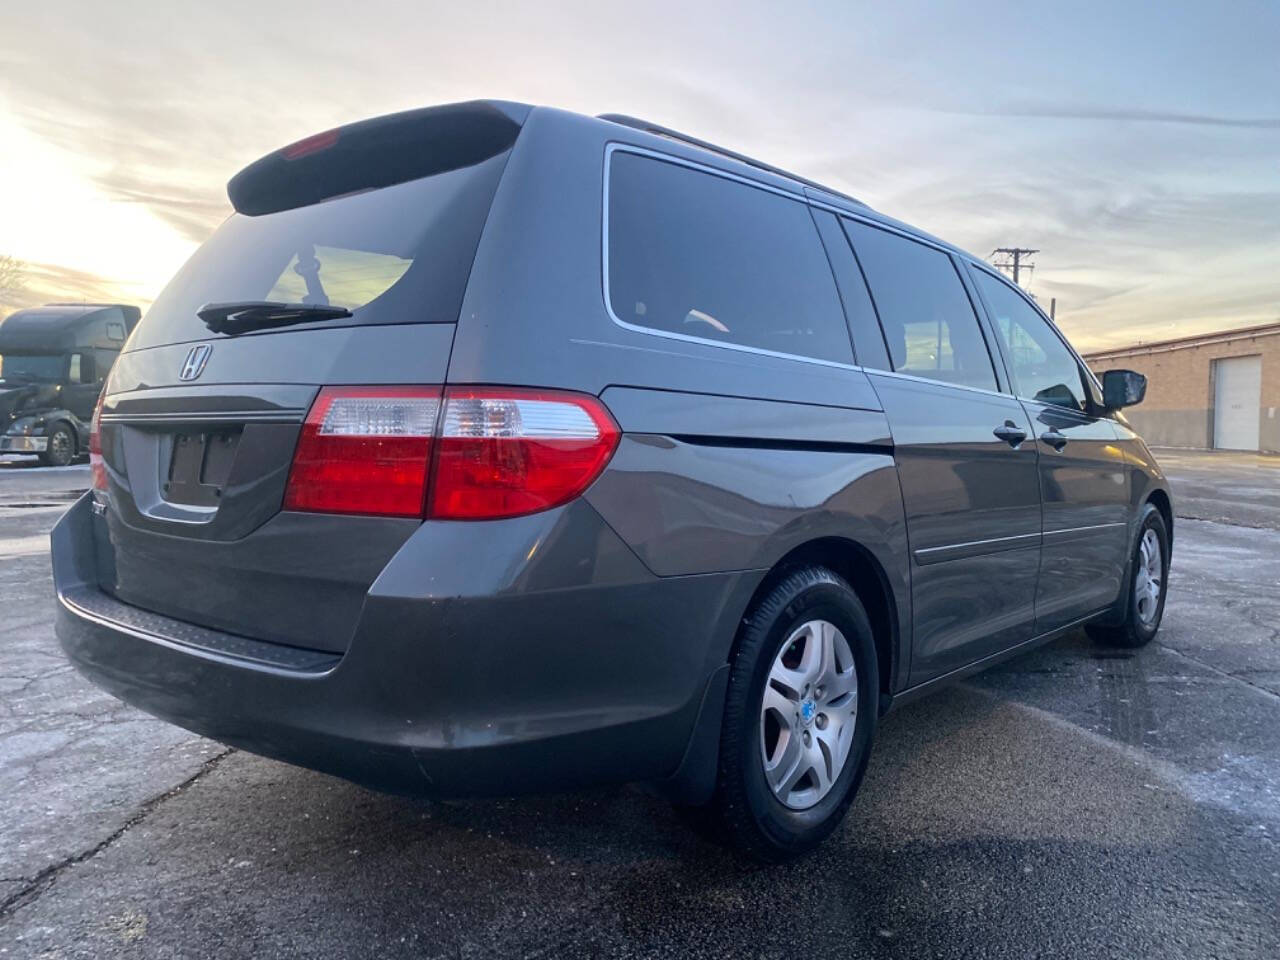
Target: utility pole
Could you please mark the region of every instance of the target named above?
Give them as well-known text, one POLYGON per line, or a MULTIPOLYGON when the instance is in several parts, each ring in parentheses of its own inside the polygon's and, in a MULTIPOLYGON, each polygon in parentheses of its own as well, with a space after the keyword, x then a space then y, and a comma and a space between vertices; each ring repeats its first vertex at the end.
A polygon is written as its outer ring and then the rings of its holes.
POLYGON ((992 261, 999 270, 1011 271, 1011 277, 1015 285, 1019 285, 1021 270, 1025 269, 1028 273, 1034 270, 1035 264, 1028 262, 1028 258, 1041 251, 1034 249, 1012 247, 1014 248, 997 248, 992 251, 991 257, 1004 257, 1002 261, 992 261))

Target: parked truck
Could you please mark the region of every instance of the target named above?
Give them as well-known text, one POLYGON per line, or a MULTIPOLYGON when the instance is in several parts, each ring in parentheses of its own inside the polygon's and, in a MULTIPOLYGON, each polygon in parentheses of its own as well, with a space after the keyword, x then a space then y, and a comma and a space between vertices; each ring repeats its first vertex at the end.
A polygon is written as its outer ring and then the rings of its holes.
POLYGON ((65 466, 87 451, 92 415, 107 376, 127 338, 140 317, 139 307, 129 305, 55 303, 16 312, 0 322, 0 453, 35 454, 45 465, 65 466))

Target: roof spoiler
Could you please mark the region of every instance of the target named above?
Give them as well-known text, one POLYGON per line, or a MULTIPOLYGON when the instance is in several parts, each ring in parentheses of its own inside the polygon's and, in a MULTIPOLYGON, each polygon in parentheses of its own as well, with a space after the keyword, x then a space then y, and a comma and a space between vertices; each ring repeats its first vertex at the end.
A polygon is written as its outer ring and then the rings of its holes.
POLYGON ((228 181, 228 196, 235 210, 252 217, 316 203, 337 196, 384 187, 472 165, 511 149, 531 107, 502 101, 473 101, 406 111, 349 124, 304 139, 275 151, 249 165, 228 181))

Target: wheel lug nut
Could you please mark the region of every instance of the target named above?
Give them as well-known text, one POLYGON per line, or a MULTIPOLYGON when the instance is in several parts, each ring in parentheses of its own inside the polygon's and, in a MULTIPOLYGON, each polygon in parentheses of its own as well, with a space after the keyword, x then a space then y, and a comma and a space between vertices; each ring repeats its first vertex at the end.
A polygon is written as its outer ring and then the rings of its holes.
POLYGON ((815 688, 814 695, 815 699, 822 699, 824 695, 824 688, 820 687, 815 688))
POLYGON ((811 741, 811 734, 806 730, 803 734, 803 741, 806 747, 810 745, 811 741))
POLYGON ((816 717, 815 724, 821 730, 826 728, 828 721, 825 714, 820 714, 816 717))

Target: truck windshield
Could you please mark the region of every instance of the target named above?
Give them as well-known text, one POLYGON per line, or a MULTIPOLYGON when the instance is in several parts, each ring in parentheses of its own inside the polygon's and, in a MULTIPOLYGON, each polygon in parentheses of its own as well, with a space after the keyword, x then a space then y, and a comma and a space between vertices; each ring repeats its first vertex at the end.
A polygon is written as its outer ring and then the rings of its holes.
POLYGON ((66 361, 65 356, 57 354, 48 355, 26 354, 9 354, 0 357, 0 381, 11 383, 18 382, 58 382, 64 377, 66 361))

